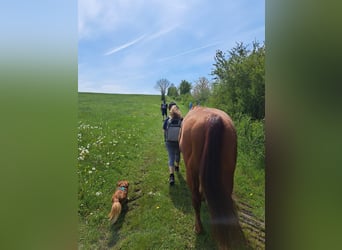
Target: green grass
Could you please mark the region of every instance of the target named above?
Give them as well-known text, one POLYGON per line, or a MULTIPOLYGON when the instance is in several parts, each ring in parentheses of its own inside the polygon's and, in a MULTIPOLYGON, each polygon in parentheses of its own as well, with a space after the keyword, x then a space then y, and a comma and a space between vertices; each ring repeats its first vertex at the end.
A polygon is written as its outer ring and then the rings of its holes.
MULTIPOLYGON (((159 96, 144 95, 87 94, 79 93, 78 139, 79 155, 77 170, 79 181, 78 199, 79 203, 79 249, 215 249, 216 245, 210 236, 209 217, 206 205, 202 204, 202 217, 205 230, 204 234, 197 236, 194 232, 194 213, 191 203, 191 195, 186 185, 184 164, 181 160, 180 173, 176 175, 176 185, 170 188, 168 182, 167 153, 163 142, 162 121, 159 96), (116 187, 117 180, 126 179, 130 182, 128 197, 129 201, 115 225, 111 226, 107 219, 111 206, 111 197, 116 187)), ((252 206, 256 207, 254 213, 264 220, 264 204, 263 175, 257 169, 252 179, 250 167, 242 167, 236 171, 235 193, 248 203, 252 199, 252 206)), ((181 105, 182 114, 186 115, 187 107, 181 105)), ((244 164, 243 160, 238 166, 244 164)), ((243 159, 246 163, 249 159, 243 159)))

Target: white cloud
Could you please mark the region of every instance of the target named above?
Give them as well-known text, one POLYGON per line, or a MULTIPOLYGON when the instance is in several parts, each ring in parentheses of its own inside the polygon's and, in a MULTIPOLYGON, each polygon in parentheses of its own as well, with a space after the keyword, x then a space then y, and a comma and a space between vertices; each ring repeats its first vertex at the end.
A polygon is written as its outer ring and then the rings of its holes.
POLYGON ((162 58, 158 60, 160 62, 168 60, 181 56, 185 55, 202 50, 215 46, 216 46, 222 42, 216 42, 214 43, 199 47, 185 51, 182 52, 174 55, 162 58))
POLYGON ((146 35, 143 35, 138 38, 132 41, 126 43, 109 51, 104 54, 105 56, 110 55, 124 49, 129 47, 135 44, 143 39, 146 35))
POLYGON ((176 28, 177 28, 178 25, 172 25, 174 26, 164 28, 153 34, 148 37, 147 40, 153 40, 159 38, 168 33, 172 31, 176 28))
POLYGON ((104 33, 110 33, 124 26, 129 30, 146 29, 165 27, 172 27, 176 24, 181 23, 183 19, 196 1, 187 1, 186 3, 182 0, 167 1, 153 0, 146 1, 142 0, 117 0, 113 1, 95 0, 80 0, 78 3, 78 23, 79 39, 88 38, 104 33))
POLYGON ((175 24, 174 26, 165 28, 160 30, 159 31, 148 36, 145 34, 137 38, 132 41, 128 42, 124 44, 114 48, 104 54, 105 55, 107 56, 122 50, 127 48, 143 40, 150 41, 159 38, 175 29, 177 27, 175 24), (147 39, 144 39, 145 38, 147 39))
POLYGON ((78 28, 79 38, 82 38, 90 34, 91 32, 90 24, 92 23, 96 23, 98 21, 96 21, 101 15, 101 13, 103 9, 103 5, 101 1, 91 0, 82 0, 78 1, 78 28))

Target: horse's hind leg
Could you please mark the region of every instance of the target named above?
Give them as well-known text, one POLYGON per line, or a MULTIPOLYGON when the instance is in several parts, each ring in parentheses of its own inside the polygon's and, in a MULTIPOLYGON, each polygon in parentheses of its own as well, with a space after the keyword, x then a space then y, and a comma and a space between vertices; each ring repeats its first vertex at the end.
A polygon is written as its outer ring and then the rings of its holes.
POLYGON ((194 208, 195 212, 195 232, 198 234, 202 232, 203 230, 203 228, 200 216, 201 202, 201 196, 197 188, 196 190, 193 190, 192 195, 192 204, 194 208))
POLYGON ((191 162, 189 162, 189 158, 185 155, 184 158, 185 164, 187 169, 186 174, 187 183, 192 195, 192 205, 195 211, 195 232, 198 234, 202 232, 203 228, 200 217, 201 201, 201 196, 199 188, 199 184, 198 175, 195 171, 190 171, 195 169, 196 168, 192 168, 191 162))

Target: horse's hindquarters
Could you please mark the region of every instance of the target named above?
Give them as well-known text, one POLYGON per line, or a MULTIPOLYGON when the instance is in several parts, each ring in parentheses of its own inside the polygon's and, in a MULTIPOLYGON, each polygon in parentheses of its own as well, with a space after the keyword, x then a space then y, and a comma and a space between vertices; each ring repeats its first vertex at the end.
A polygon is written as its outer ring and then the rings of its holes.
POLYGON ((236 161, 237 147, 237 141, 236 132, 232 121, 228 115, 222 111, 216 109, 204 108, 196 108, 188 113, 183 121, 180 142, 180 147, 186 167, 187 182, 192 194, 192 201, 196 216, 196 233, 202 230, 200 215, 201 200, 205 194, 212 221, 212 228, 213 236, 221 246, 228 246, 237 239, 228 239, 227 235, 235 235, 233 238, 239 237, 231 232, 236 230, 239 225, 237 216, 232 201, 231 195, 233 188, 234 173, 236 161))

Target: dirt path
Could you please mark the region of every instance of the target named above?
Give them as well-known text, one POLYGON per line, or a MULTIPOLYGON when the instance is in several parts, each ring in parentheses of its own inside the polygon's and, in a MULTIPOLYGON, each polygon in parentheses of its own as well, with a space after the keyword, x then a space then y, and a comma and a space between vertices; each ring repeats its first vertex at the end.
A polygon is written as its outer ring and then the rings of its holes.
POLYGON ((265 222, 256 218, 251 211, 251 207, 247 204, 243 202, 239 201, 238 200, 239 217, 242 228, 246 235, 248 240, 253 247, 253 249, 265 249, 265 222))

